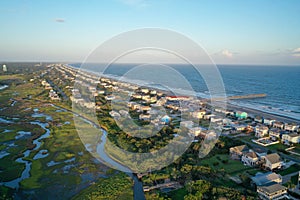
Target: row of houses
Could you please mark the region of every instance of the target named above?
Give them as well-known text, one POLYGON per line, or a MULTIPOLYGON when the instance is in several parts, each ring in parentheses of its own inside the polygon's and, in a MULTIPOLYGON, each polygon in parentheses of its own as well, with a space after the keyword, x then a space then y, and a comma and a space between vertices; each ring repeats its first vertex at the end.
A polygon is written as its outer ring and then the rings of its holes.
POLYGON ((279 155, 277 153, 267 154, 267 152, 261 149, 249 149, 247 145, 241 145, 239 146, 231 147, 229 151, 230 152, 230 156, 232 159, 239 160, 245 165, 252 166, 259 166, 265 169, 269 170, 280 169, 282 166, 282 162, 279 155))
POLYGON ((49 90, 49 92, 48 96, 51 100, 56 101, 60 101, 61 99, 59 95, 57 93, 46 80, 42 80, 44 81, 41 81, 42 86, 44 86, 45 90, 49 90))
POLYGON ((256 190, 260 199, 267 200, 277 200, 287 198, 289 199, 286 186, 282 186, 282 176, 271 171, 276 169, 280 169, 282 166, 282 162, 279 155, 277 153, 267 154, 267 152, 261 149, 249 149, 247 145, 239 145, 241 146, 230 147, 230 157, 233 159, 240 160, 244 165, 253 166, 253 167, 258 166, 270 171, 265 173, 257 173, 255 176, 251 177, 252 183, 256 186, 256 190))

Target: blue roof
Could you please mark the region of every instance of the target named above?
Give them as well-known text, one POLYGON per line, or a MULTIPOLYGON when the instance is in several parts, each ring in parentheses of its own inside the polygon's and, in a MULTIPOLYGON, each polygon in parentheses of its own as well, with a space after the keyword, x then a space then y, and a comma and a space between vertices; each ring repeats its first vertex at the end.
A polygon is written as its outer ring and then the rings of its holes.
POLYGON ((254 183, 258 186, 269 185, 267 184, 274 183, 274 180, 279 179, 277 178, 281 176, 277 174, 272 172, 267 172, 265 173, 258 173, 253 177, 251 178, 254 183))

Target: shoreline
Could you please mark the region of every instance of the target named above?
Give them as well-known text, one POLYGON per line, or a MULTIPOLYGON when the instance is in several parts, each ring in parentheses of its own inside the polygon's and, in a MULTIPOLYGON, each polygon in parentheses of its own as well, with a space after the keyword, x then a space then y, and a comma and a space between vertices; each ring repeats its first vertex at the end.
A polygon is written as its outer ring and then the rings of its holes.
MULTIPOLYGON (((247 112, 248 114, 256 116, 256 115, 266 117, 264 118, 269 118, 274 119, 281 122, 288 123, 294 123, 299 124, 300 120, 296 119, 292 117, 285 116, 281 114, 271 113, 257 109, 247 107, 239 105, 235 105, 229 102, 231 101, 227 99, 226 104, 226 108, 227 110, 240 111, 247 112)), ((152 86, 141 86, 136 83, 122 80, 119 80, 117 76, 115 77, 109 76, 111 75, 100 74, 96 72, 82 70, 86 73, 93 75, 99 76, 99 78, 104 77, 118 82, 122 82, 130 84, 136 86, 156 90, 165 94, 166 95, 172 95, 172 91, 167 91, 163 89, 154 87, 152 86)), ((66 66, 71 68, 77 72, 83 69, 79 68, 78 68, 69 64, 66 66)), ((206 100, 210 101, 210 98, 204 98, 199 96, 195 96, 201 100, 206 100)))
POLYGON ((245 107, 232 104, 227 102, 227 109, 236 111, 240 111, 247 112, 248 114, 256 116, 256 115, 261 116, 266 118, 270 118, 275 120, 278 121, 286 123, 294 123, 298 124, 300 121, 292 117, 285 116, 278 114, 273 113, 269 113, 265 111, 260 110, 252 108, 245 107))

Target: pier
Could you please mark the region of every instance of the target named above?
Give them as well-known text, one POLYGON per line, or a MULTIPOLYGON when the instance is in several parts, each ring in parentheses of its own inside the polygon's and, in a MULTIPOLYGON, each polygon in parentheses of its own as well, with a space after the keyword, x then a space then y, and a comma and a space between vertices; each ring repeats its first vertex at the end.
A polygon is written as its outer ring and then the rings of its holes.
POLYGON ((261 94, 255 94, 243 95, 233 96, 229 96, 225 98, 222 97, 218 98, 212 98, 211 100, 217 101, 228 100, 246 99, 262 98, 266 97, 267 95, 263 93, 261 94))

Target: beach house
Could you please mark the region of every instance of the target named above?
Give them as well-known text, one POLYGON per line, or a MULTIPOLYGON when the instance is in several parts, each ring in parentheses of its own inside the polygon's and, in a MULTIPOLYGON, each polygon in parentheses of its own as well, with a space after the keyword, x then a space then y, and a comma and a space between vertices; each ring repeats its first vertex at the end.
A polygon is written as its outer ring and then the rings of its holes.
POLYGON ((277 153, 272 153, 267 155, 262 158, 264 163, 263 162, 263 166, 265 169, 272 170, 276 169, 281 168, 282 164, 280 157, 277 153))
POLYGON ((256 154, 255 152, 251 151, 243 154, 242 153, 242 157, 241 160, 244 165, 252 166, 256 166, 258 164, 259 158, 256 154))
POLYGON ((248 151, 249 153, 249 149, 247 145, 242 145, 233 147, 232 146, 229 150, 230 154, 230 157, 233 159, 237 160, 241 160, 243 154, 247 153, 248 151))
POLYGON ((268 133, 269 129, 268 127, 263 125, 258 125, 260 126, 256 126, 255 129, 255 135, 258 139, 259 138, 266 136, 268 133))
POLYGON ((271 184, 273 185, 261 186, 257 187, 257 192, 260 199, 265 200, 274 200, 285 199, 289 199, 287 195, 287 188, 279 184, 271 184))

